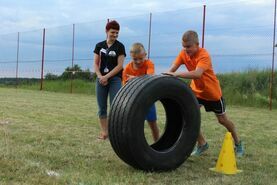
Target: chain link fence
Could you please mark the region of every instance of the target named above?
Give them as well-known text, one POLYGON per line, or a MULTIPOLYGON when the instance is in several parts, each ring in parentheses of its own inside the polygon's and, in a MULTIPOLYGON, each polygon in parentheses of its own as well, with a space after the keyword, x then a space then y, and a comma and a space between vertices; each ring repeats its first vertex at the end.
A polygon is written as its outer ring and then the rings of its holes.
MULTIPOLYGON (((50 79, 62 76, 66 76, 70 79, 75 77, 79 74, 83 74, 83 78, 93 79, 93 51, 95 44, 106 39, 105 26, 107 19, 97 21, 80 23, 45 29, 45 42, 43 45, 43 29, 25 32, 0 35, 0 83, 18 85, 25 79, 31 79, 42 82, 45 78, 50 79)), ((266 13, 257 11, 255 6, 244 4, 248 8, 241 8, 241 5, 236 3, 222 4, 207 6, 206 10, 205 33, 205 47, 212 56, 213 64, 216 73, 225 73, 246 71, 250 69, 265 70, 270 70, 272 66, 272 61, 273 23, 273 8, 266 13)), ((196 30, 199 34, 200 40, 202 39, 203 29, 203 6, 197 7, 165 12, 159 12, 135 16, 108 18, 111 20, 115 19, 120 23, 121 28, 118 40, 125 44, 127 54, 125 65, 130 61, 129 50, 132 43, 137 42, 143 43, 147 49, 149 58, 155 63, 157 75, 167 70, 175 58, 182 48, 181 43, 181 38, 184 31, 189 30, 196 30)), ((72 93, 72 81, 68 88, 72 93)))

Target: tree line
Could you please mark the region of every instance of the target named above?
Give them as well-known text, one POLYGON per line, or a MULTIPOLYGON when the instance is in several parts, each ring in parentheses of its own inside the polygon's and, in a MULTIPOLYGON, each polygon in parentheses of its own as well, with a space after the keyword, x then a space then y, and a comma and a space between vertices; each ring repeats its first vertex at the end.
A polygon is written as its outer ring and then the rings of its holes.
POLYGON ((69 67, 65 68, 65 71, 60 75, 56 75, 51 73, 47 73, 45 76, 45 80, 63 80, 74 79, 91 80, 95 80, 96 76, 95 73, 92 72, 88 69, 83 70, 79 65, 75 64, 73 67, 69 67))

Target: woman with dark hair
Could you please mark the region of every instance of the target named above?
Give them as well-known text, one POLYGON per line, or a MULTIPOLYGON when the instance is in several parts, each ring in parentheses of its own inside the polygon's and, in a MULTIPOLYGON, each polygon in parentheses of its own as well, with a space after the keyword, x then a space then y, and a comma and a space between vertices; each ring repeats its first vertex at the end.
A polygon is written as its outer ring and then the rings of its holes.
POLYGON ((104 140, 108 138, 108 130, 107 107, 107 100, 109 95, 110 106, 116 94, 121 87, 121 82, 123 66, 123 63, 126 56, 125 48, 123 44, 117 40, 120 28, 120 25, 115 21, 111 21, 106 24, 106 29, 107 39, 103 41, 96 44, 94 51, 94 66, 95 72, 97 76, 96 85, 96 92, 98 107, 98 113, 101 129, 100 134, 98 138, 104 140))

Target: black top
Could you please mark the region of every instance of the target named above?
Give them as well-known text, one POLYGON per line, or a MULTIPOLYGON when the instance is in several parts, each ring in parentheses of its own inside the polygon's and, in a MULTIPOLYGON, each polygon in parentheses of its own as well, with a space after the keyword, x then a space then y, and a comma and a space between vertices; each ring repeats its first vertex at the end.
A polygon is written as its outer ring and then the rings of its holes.
MULTIPOLYGON (((94 53, 99 55, 100 57, 100 71, 102 75, 105 75, 116 67, 118 63, 118 58, 121 54, 122 55, 126 56, 125 48, 123 44, 116 40, 109 48, 108 46, 105 39, 105 41, 100 42, 95 46, 94 53)), ((122 71, 124 70, 121 70, 116 76, 122 77, 122 71)))

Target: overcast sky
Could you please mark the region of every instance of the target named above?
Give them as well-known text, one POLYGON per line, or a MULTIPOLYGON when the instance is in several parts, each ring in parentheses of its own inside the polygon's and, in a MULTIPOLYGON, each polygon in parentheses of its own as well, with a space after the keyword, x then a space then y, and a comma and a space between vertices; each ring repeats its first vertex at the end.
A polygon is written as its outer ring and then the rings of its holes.
POLYGON ((82 22, 87 22, 106 19, 110 17, 125 17, 153 12, 159 12, 175 10, 201 6, 206 3, 207 7, 222 4, 228 6, 228 4, 238 4, 238 6, 251 6, 251 7, 255 6, 260 13, 273 10, 274 0, 209 0, 205 1, 197 0, 185 0, 187 1, 173 0, 169 1, 165 0, 107 0, 103 1, 95 0, 38 0, 0 0, 0 34, 4 34, 18 32, 29 31, 43 28, 44 27, 48 28, 63 25, 82 22))
MULTIPOLYGON (((84 68, 91 68, 94 45, 105 38, 104 28, 108 17, 109 18, 118 20, 121 26, 119 40, 124 43, 127 53, 132 43, 141 41, 148 49, 149 13, 153 13, 151 44, 151 52, 147 52, 155 64, 157 73, 164 71, 168 68, 182 47, 180 40, 184 31, 190 29, 196 30, 199 34, 201 44, 203 4, 207 4, 205 47, 212 54, 215 70, 220 72, 233 71, 254 68, 268 68, 271 62, 272 50, 273 26, 274 0, 209 0, 205 1, 195 0, 173 0, 169 1, 161 0, 109 0, 103 1, 95 0, 0 0, 0 76, 14 76, 17 57, 17 32, 20 32, 19 54, 20 70, 20 76, 33 77, 39 77, 42 46, 42 28, 46 28, 45 71, 60 74, 71 63, 72 53, 72 24, 76 23, 76 29, 74 57, 74 64, 78 64, 84 68)), ((129 59, 127 54, 126 64, 129 59)))

